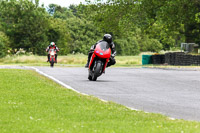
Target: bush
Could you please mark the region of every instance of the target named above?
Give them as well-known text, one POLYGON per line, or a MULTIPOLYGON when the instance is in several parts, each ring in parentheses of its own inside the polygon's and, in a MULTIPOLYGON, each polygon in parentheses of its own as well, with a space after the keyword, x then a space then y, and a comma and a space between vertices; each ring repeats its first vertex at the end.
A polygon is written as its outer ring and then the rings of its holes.
POLYGON ((156 39, 151 39, 146 36, 145 37, 140 39, 139 41, 138 39, 139 43, 140 51, 142 52, 149 51, 153 52, 157 52, 161 51, 163 47, 161 43, 156 39))
POLYGON ((7 54, 10 42, 9 38, 2 32, 0 32, 0 58, 5 57, 7 54))
POLYGON ((122 55, 135 55, 139 54, 140 51, 139 50, 138 44, 136 40, 134 38, 128 37, 129 38, 124 39, 126 38, 121 39, 117 39, 114 41, 116 45, 117 54, 122 55))
POLYGON ((154 39, 149 39, 147 47, 147 51, 156 52, 158 52, 162 50, 163 46, 162 45, 158 40, 154 39))

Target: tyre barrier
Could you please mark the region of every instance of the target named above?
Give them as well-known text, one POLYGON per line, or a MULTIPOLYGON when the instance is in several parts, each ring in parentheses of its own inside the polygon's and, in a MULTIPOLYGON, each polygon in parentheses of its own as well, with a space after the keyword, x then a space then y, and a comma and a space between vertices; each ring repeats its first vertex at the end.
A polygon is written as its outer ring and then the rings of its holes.
POLYGON ((196 65, 200 65, 200 55, 194 55, 186 54, 183 52, 176 52, 172 53, 171 52, 167 53, 163 55, 152 55, 152 64, 166 64, 170 65, 185 66, 196 65))
POLYGON ((189 66, 191 65, 200 66, 200 55, 194 55, 186 54, 183 52, 170 52, 168 53, 156 55, 143 55, 142 59, 142 63, 143 65, 150 64, 165 64, 169 65, 184 66, 189 66))
POLYGON ((152 55, 152 64, 164 64, 165 62, 165 55, 164 54, 162 55, 152 55))
POLYGON ((193 65, 200 65, 200 55, 194 55, 192 56, 193 58, 193 65))

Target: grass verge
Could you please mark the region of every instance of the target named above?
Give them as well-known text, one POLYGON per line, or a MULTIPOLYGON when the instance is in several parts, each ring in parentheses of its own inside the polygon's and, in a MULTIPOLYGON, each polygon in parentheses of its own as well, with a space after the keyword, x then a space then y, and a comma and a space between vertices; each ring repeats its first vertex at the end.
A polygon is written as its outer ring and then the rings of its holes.
MULTIPOLYGON (((49 63, 45 62, 47 61, 47 56, 26 55, 17 55, 15 56, 8 56, 4 58, 0 59, 0 65, 21 65, 38 66, 49 66, 49 63)), ((58 64, 55 65, 59 66, 83 66, 86 64, 87 60, 87 55, 79 54, 75 54, 77 55, 58 56, 58 64)), ((117 62, 115 66, 125 66, 123 67, 130 66, 136 66, 141 65, 142 56, 140 55, 138 56, 116 56, 116 60, 117 62)))
POLYGON ((200 122, 192 122, 181 120, 170 120, 169 118, 159 114, 145 113, 141 111, 133 111, 123 106, 111 102, 105 103, 91 96, 83 96, 65 88, 42 76, 31 70, 0 69, 0 129, 1 133, 22 132, 55 132, 78 133, 82 132, 87 133, 91 132, 106 133, 117 133, 128 132, 126 133, 135 132, 139 133, 148 132, 156 133, 167 132, 180 132, 178 133, 187 132, 200 132, 200 122))

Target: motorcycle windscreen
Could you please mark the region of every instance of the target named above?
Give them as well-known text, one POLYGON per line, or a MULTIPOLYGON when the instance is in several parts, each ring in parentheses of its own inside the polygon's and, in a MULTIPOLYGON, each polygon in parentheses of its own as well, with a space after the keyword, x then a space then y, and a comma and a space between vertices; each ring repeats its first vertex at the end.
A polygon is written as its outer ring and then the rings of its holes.
POLYGON ((107 42, 103 41, 99 43, 101 50, 106 51, 108 48, 109 50, 109 44, 107 42))
POLYGON ((52 48, 49 52, 50 55, 55 55, 55 52, 52 48))
POLYGON ((56 54, 53 52, 51 52, 50 55, 53 56, 56 54))

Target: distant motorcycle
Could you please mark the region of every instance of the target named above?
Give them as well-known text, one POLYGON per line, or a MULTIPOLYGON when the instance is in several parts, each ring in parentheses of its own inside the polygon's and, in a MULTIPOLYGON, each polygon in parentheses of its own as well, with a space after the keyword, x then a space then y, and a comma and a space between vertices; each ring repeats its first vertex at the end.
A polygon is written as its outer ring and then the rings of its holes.
POLYGON ((49 52, 50 56, 50 60, 49 60, 51 68, 52 66, 53 68, 55 61, 56 50, 54 49, 50 49, 49 52))
POLYGON ((111 50, 108 43, 104 41, 101 42, 97 44, 95 49, 91 57, 88 70, 88 79, 94 81, 98 80, 97 79, 97 77, 102 76, 100 75, 104 72, 111 55, 111 50))

